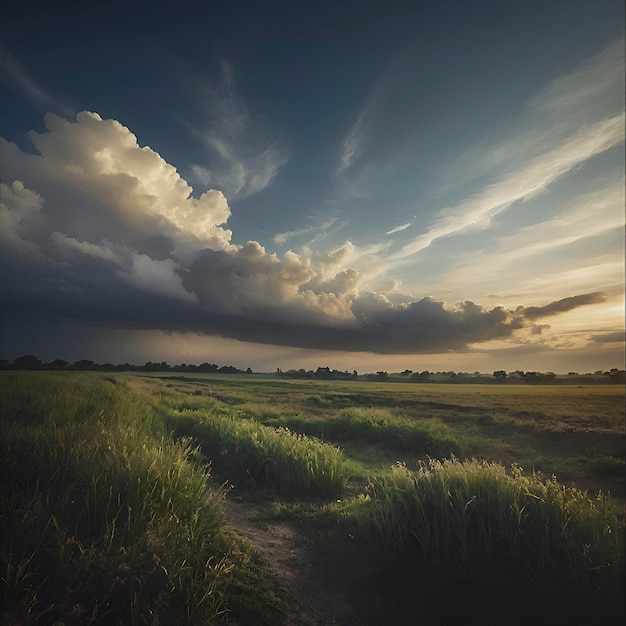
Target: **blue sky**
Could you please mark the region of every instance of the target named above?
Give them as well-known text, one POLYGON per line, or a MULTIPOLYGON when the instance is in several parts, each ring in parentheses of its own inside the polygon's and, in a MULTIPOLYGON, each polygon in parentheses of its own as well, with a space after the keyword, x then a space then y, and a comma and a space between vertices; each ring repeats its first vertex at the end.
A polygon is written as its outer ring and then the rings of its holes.
POLYGON ((177 3, 109 3, 99 9, 78 3, 26 3, 9 8, 1 26, 2 112, 2 358, 34 353, 40 357, 122 362, 215 362, 262 370, 326 367, 364 371, 517 369, 565 372, 624 367, 624 15, 621 1, 514 2, 256 3, 235 0, 211 3, 189 0, 177 3))

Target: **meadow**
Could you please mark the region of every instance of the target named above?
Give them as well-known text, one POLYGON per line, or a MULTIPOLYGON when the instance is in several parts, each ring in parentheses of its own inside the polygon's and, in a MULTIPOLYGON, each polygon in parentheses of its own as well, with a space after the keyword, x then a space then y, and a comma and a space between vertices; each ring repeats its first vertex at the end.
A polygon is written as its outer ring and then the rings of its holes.
POLYGON ((310 571, 300 576, 299 585, 321 573, 327 586, 351 602, 353 624, 498 624, 503 623, 620 624, 624 616, 624 388, 619 386, 448 385, 296 380, 208 375, 63 373, 0 371, 2 494, 1 598, 3 624, 251 624, 331 623, 294 610, 295 600, 277 577, 272 563, 234 529, 228 514, 230 502, 252 512, 259 527, 290 526, 308 549, 310 571))

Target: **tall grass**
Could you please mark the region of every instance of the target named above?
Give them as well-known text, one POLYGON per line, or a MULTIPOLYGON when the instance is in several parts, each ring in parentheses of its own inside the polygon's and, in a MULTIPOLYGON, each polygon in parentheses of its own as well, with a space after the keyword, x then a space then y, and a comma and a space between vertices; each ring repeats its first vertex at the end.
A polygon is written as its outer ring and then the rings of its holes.
POLYGON ((393 415, 388 409, 376 408, 347 407, 333 415, 322 418, 309 418, 301 413, 289 414, 267 411, 258 415, 251 411, 249 415, 267 425, 277 427, 282 426, 298 432, 321 438, 327 441, 342 443, 353 441, 375 443, 390 449, 441 458, 453 455, 459 455, 461 450, 459 442, 450 432, 448 428, 441 420, 433 418, 416 420, 411 420, 398 415, 393 415))
POLYGON ((172 624, 211 623, 224 611, 226 591, 232 578, 217 500, 221 494, 211 489, 188 441, 173 442, 148 405, 120 385, 91 374, 4 373, 0 393, 2 416, 1 459, 2 478, 1 523, 2 535, 0 583, 4 619, 9 623, 32 624, 55 623, 76 624, 97 623, 172 624))
POLYGON ((518 467, 509 472, 499 465, 476 460, 464 462, 452 459, 419 464, 417 471, 411 471, 400 463, 386 474, 375 477, 369 485, 367 494, 347 507, 347 516, 369 536, 374 537, 384 548, 390 563, 398 563, 450 576, 453 571, 462 579, 510 577, 530 594, 555 610, 564 601, 573 614, 583 607, 592 623, 603 615, 623 615, 624 553, 623 521, 619 520, 609 498, 600 496, 594 500, 578 490, 564 487, 553 480, 542 480, 534 475, 524 475, 518 467))
POLYGON ((215 467, 234 481, 250 480, 256 487, 269 487, 286 497, 335 496, 342 489, 348 476, 348 469, 340 449, 317 439, 293 432, 285 428, 274 428, 259 424, 253 421, 215 411, 184 411, 169 411, 165 418, 176 436, 191 436, 197 443, 205 456, 211 459, 215 467))

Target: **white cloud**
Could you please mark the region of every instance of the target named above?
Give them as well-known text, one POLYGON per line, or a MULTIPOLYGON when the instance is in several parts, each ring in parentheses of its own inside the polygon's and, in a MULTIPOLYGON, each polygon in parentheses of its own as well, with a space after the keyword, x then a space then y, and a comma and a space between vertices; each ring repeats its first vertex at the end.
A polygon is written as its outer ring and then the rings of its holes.
POLYGON ((411 226, 411 223, 405 223, 405 224, 395 227, 384 234, 389 235, 405 230, 411 226))
POLYGON ((313 241, 309 241, 309 245, 320 237, 325 235, 328 229, 332 227, 336 222, 338 218, 336 217, 323 218, 318 224, 317 224, 289 231, 278 233, 273 237, 274 243, 280 245, 284 245, 288 241, 295 238, 314 235, 313 241))
POLYGON ((451 250, 448 265, 436 279, 441 289, 466 293, 470 285, 473 295, 495 293, 488 298, 509 306, 519 300, 521 292, 526 300, 565 296, 575 291, 587 292, 597 290, 613 292, 616 288, 622 292, 624 252, 623 234, 624 224, 624 180, 621 176, 611 184, 575 198, 561 198, 558 202, 549 198, 544 202, 558 212, 553 217, 534 222, 526 226, 518 226, 509 234, 492 237, 485 248, 476 253, 460 252, 456 255, 451 250))
POLYGON ((565 142, 582 128, 624 111, 624 38, 619 38, 607 46, 596 55, 584 61, 567 73, 551 82, 542 89, 523 106, 518 118, 510 121, 511 129, 507 135, 492 139, 466 152, 446 172, 446 185, 452 187, 479 176, 500 177, 508 170, 523 166, 530 160, 541 155, 551 148, 565 142))
POLYGON ((76 122, 71 122, 50 113, 45 117, 48 132, 40 134, 32 132, 28 136, 40 154, 26 154, 14 145, 2 140, 2 177, 11 180, 23 180, 31 188, 40 192, 47 200, 46 213, 57 229, 74 235, 83 240, 99 241, 103 238, 127 240, 137 246, 139 240, 154 237, 168 237, 174 240, 184 240, 197 248, 206 246, 221 250, 230 245, 230 231, 222 228, 231 213, 222 192, 211 190, 196 198, 192 197, 192 189, 179 175, 177 171, 149 147, 140 147, 135 136, 116 120, 104 120, 96 113, 82 112, 77 115, 76 122))
POLYGON ((391 262, 400 262, 430 246, 436 240, 463 232, 469 229, 484 229, 491 225, 491 220, 517 202, 527 200, 545 191, 548 186, 573 169, 594 157, 617 145, 624 140, 624 115, 621 113, 597 122, 579 130, 576 134, 559 145, 528 161, 521 167, 505 175, 498 181, 489 185, 473 197, 455 206, 438 211, 439 217, 430 229, 389 257, 391 262))
POLYGON ((363 154, 370 139, 369 132, 371 123, 370 118, 371 114, 370 112, 374 105, 376 98, 370 95, 363 110, 354 123, 348 133, 341 142, 340 146, 338 172, 341 173, 351 167, 360 157, 363 154))

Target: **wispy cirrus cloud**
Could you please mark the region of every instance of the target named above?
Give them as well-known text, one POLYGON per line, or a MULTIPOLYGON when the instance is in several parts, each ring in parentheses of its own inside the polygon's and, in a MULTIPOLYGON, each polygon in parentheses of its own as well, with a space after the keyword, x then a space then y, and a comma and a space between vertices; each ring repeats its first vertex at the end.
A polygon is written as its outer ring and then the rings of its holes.
POLYGON ((72 116, 75 112, 74 108, 67 103, 64 99, 54 94, 39 81, 31 75, 21 62, 10 52, 0 45, 0 70, 5 82, 10 84, 37 106, 44 111, 53 111, 61 114, 65 116, 72 116))
POLYGON ((388 64, 375 82, 350 128, 339 144, 335 174, 336 181, 351 195, 358 197, 367 195, 366 191, 362 189, 358 181, 358 172, 351 171, 365 154, 373 138, 373 129, 376 115, 383 104, 386 96, 401 76, 412 52, 412 47, 409 47, 395 58, 388 64), (353 177, 358 183, 350 184, 353 177))
POLYGON ((428 230, 390 256, 389 261, 400 262, 420 252, 432 244, 436 240, 472 229, 483 229, 490 226, 492 219, 518 202, 527 200, 545 191, 548 187, 562 176, 596 156, 620 144, 624 139, 624 116, 622 111, 583 128, 557 146, 546 150, 543 154, 528 160, 520 167, 507 173, 499 180, 489 185, 475 195, 453 207, 446 208, 438 212, 438 217, 428 230))
POLYGON ((411 226, 411 223, 407 223, 403 224, 393 228, 385 233, 387 235, 395 234, 396 233, 405 230, 411 226))
POLYGON ((445 173, 447 179, 444 183, 449 189, 481 176, 501 177, 503 173, 515 167, 521 167, 531 159, 539 157, 548 149, 566 141, 582 128, 624 111, 624 38, 620 37, 610 43, 595 55, 583 61, 569 72, 553 80, 522 105, 518 118, 510 121, 510 131, 502 137, 492 138, 466 151, 445 173))
POLYGON ((338 220, 337 216, 325 217, 317 224, 275 234, 273 238, 274 243, 280 245, 284 245, 289 241, 304 237, 308 238, 307 246, 314 243, 326 234, 327 230, 331 228, 338 220))
POLYGON ((460 253, 449 260, 445 275, 436 277, 442 288, 471 284, 478 293, 497 292, 488 298, 510 303, 519 299, 521 289, 527 297, 532 293, 538 298, 570 293, 574 289, 590 290, 599 289, 614 292, 623 281, 624 176, 618 176, 614 181, 574 198, 562 198, 548 203, 557 213, 524 226, 517 226, 505 234, 492 236, 487 247, 472 253, 460 253), (512 293, 502 289, 502 285, 511 285, 512 293))
POLYGON ((278 174, 281 167, 289 160, 290 152, 285 142, 279 135, 270 132, 257 121, 237 92, 234 68, 225 60, 221 60, 219 80, 213 82, 195 75, 187 77, 186 83, 200 109, 200 121, 181 120, 195 137, 199 139, 206 151, 206 162, 191 164, 192 178, 206 187, 220 189, 231 200, 248 197, 265 189, 278 174))

